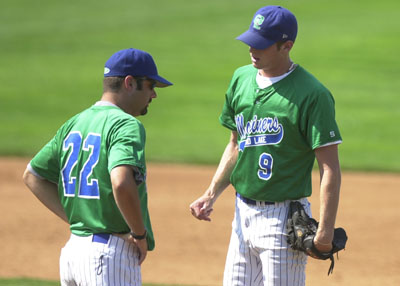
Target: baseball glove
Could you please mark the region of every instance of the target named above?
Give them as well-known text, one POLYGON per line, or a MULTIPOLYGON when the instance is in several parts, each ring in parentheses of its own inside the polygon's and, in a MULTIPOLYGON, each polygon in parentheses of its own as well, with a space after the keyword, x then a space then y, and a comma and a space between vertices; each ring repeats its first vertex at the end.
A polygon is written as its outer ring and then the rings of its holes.
POLYGON ((314 258, 324 260, 331 259, 331 264, 328 271, 328 275, 333 272, 334 264, 334 258, 333 254, 338 253, 339 251, 344 249, 347 241, 347 236, 345 230, 342 228, 335 228, 334 233, 334 237, 332 243, 333 249, 329 252, 321 252, 314 246, 314 238, 316 234, 318 226, 318 222, 314 219, 309 217, 305 211, 301 203, 297 201, 292 201, 290 204, 287 223, 286 227, 288 236, 287 241, 291 248, 295 250, 301 251, 314 258))

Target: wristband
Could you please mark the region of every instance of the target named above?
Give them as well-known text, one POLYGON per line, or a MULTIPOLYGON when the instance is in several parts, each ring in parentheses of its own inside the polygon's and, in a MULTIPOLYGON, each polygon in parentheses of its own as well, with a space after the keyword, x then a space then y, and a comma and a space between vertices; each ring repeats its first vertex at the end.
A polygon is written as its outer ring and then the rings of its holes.
POLYGON ((130 235, 134 238, 138 240, 142 240, 146 238, 147 236, 147 231, 146 229, 143 235, 139 235, 135 234, 132 230, 130 233, 130 235))

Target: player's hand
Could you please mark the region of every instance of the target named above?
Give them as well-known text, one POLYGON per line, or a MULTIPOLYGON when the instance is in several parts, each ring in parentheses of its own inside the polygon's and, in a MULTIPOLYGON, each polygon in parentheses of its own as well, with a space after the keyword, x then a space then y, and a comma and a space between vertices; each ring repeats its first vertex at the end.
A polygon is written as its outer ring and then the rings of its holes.
POLYGON ((129 239, 130 242, 134 243, 137 247, 139 258, 139 265, 141 265, 145 259, 147 255, 147 250, 148 246, 147 244, 147 240, 145 239, 138 240, 130 236, 129 239))
POLYGON ((200 220, 211 221, 211 220, 210 216, 213 210, 212 206, 214 202, 212 198, 206 195, 204 195, 198 199, 191 204, 190 206, 190 210, 193 216, 198 219, 200 220))
POLYGON ((331 251, 333 247, 332 245, 332 241, 325 241, 321 239, 317 234, 314 238, 313 242, 316 249, 321 252, 329 252, 331 251))

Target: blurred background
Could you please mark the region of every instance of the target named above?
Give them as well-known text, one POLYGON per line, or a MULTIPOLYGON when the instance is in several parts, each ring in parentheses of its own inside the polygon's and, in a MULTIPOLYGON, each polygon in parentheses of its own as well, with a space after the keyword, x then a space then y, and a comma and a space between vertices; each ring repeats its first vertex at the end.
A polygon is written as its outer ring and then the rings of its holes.
POLYGON ((299 23, 299 32, 292 54, 292 59, 315 75, 333 94, 336 101, 337 120, 344 140, 340 148, 340 156, 343 170, 400 171, 400 129, 398 125, 400 121, 400 59, 397 51, 400 41, 399 1, 292 0, 280 1, 206 0, 198 1, 182 0, 116 1, 90 0, 49 1, 3 0, 0 11, 0 135, 0 156, 32 156, 53 136, 60 125, 70 117, 96 102, 101 97, 104 62, 117 50, 132 47, 148 51, 155 60, 160 74, 175 84, 171 88, 158 89, 158 97, 150 106, 148 115, 139 118, 147 129, 147 157, 149 161, 206 164, 217 164, 229 137, 229 131, 219 124, 218 119, 224 100, 224 95, 233 72, 239 66, 250 64, 248 47, 234 38, 247 29, 256 10, 265 5, 282 5, 295 13, 299 23))
MULTIPOLYGON (((342 198, 337 224, 348 230, 349 246, 336 266, 334 275, 326 279, 327 263, 310 262, 308 285, 355 285, 356 281, 363 285, 399 285, 398 269, 400 264, 396 249, 399 244, 399 231, 390 227, 397 224, 400 164, 400 59, 398 51, 400 44, 400 0, 363 1, 333 0, 197 0, 114 0, 67 0, 2 0, 0 11, 0 176, 0 208, 4 214, 0 220, 0 242, 4 246, 1 253, 0 276, 21 276, 58 279, 58 254, 69 233, 63 224, 26 191, 21 175, 29 159, 52 137, 63 122, 101 98, 104 63, 116 51, 131 47, 148 51, 156 61, 160 75, 175 83, 172 87, 157 90, 158 96, 151 104, 147 115, 139 118, 147 129, 146 156, 152 168, 149 184, 152 194, 150 206, 158 239, 156 255, 150 257, 144 269, 144 281, 190 283, 179 274, 191 273, 199 285, 215 285, 208 281, 220 281, 230 229, 234 196, 228 192, 218 203, 218 209, 212 224, 199 224, 188 212, 187 207, 205 188, 228 141, 230 132, 218 122, 228 84, 235 69, 250 63, 248 46, 234 39, 249 27, 253 15, 261 6, 281 5, 294 12, 299 23, 298 37, 291 53, 292 60, 310 71, 331 91, 335 99, 337 120, 343 139, 339 149, 343 175, 342 198), (169 163, 203 164, 211 166, 184 166, 183 170, 169 163), (361 174, 353 176, 355 170, 381 172, 361 174), (208 271, 200 271, 204 265, 209 267, 208 271), (210 243, 210 232, 214 240, 210 243)), ((0 285, 58 285, 57 281, 46 283, 42 281, 32 284, 18 280, 3 283, 0 277, 0 285)), ((318 187, 318 174, 314 183, 318 187)))

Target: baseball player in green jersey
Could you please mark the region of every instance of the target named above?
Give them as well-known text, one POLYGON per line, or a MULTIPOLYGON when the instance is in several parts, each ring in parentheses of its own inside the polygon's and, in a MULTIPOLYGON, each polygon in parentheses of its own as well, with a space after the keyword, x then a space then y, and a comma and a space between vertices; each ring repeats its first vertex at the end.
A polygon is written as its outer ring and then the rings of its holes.
POLYGON ((297 35, 297 20, 289 10, 279 6, 266 6, 256 12, 248 30, 237 38, 248 45, 252 64, 236 69, 226 94, 226 100, 220 118, 220 123, 231 131, 231 138, 223 154, 219 165, 210 185, 204 194, 190 205, 191 212, 197 219, 209 221, 213 206, 218 197, 228 185, 232 184, 236 191, 236 205, 231 238, 226 261, 223 281, 223 285, 280 285, 293 286, 305 285, 305 267, 308 257, 302 252, 291 249, 287 242, 286 223, 290 201, 300 201, 310 216, 310 205, 307 199, 311 194, 311 175, 314 162, 316 157, 320 171, 320 223, 314 242, 319 251, 329 251, 332 247, 332 240, 338 205, 341 177, 337 146, 342 141, 335 119, 334 100, 330 92, 312 75, 299 65, 293 62, 289 55, 297 35))
POLYGON ((119 51, 111 56, 105 65, 102 98, 97 103, 68 120, 30 162, 24 174, 25 183, 37 198, 54 213, 70 225, 71 237, 61 252, 60 261, 60 269, 61 285, 141 285, 141 273, 140 266, 144 260, 148 250, 152 250, 155 244, 147 204, 145 149, 145 129, 137 117, 146 114, 149 103, 156 97, 155 87, 165 87, 173 84, 159 76, 153 58, 146 52, 132 48, 119 51))

